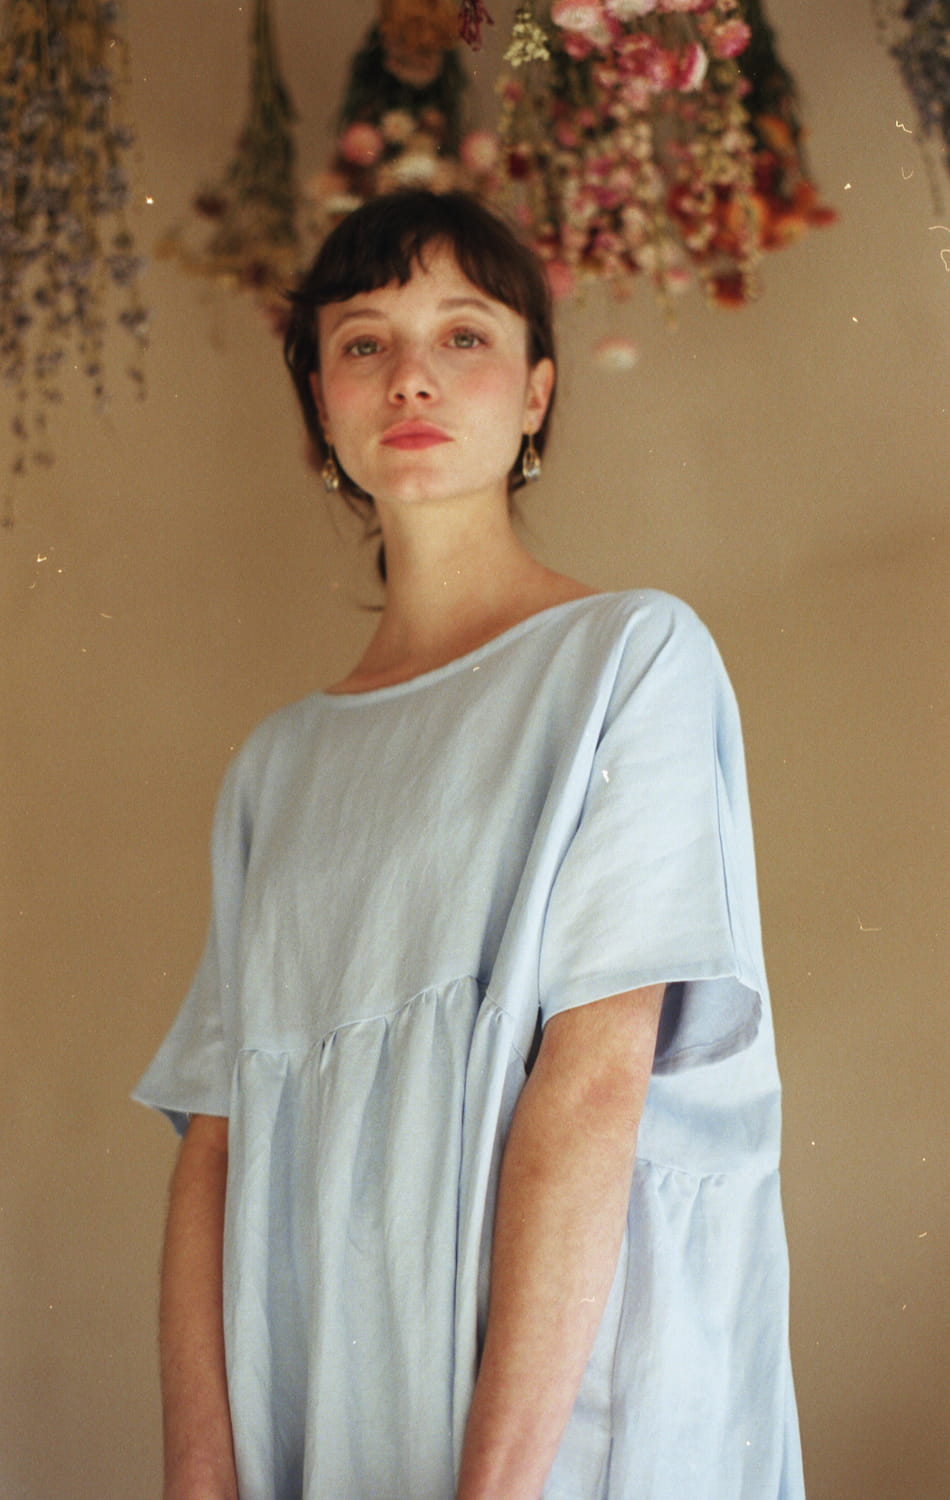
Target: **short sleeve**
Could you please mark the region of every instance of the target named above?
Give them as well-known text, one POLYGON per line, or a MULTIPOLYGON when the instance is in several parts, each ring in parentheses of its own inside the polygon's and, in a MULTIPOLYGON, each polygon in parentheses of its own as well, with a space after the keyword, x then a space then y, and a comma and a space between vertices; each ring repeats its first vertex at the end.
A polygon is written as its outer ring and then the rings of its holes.
POLYGON ((192 983, 174 1023, 131 1097, 166 1114, 180 1135, 185 1131, 189 1116, 198 1113, 227 1117, 230 1105, 230 1081, 233 1068, 233 1047, 229 1045, 226 1018, 236 959, 237 935, 247 858, 248 838, 246 820, 242 815, 238 765, 234 763, 226 776, 217 803, 212 836, 212 913, 205 947, 192 983))
POLYGON ((697 617, 682 603, 663 596, 664 604, 630 626, 593 757, 581 815, 552 887, 542 941, 540 972, 542 1018, 594 1000, 662 981, 667 985, 654 1066, 659 1073, 713 1061, 745 1048, 757 1034, 765 995, 752 840, 740 727, 734 696, 713 641, 697 617))

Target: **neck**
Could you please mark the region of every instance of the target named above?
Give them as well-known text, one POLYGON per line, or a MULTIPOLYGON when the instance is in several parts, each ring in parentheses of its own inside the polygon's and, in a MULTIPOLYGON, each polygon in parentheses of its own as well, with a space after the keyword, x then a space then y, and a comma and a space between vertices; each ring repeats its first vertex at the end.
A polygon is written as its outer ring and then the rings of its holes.
POLYGON ((370 645, 348 682, 362 685, 398 679, 431 669, 471 650, 534 612, 592 591, 547 569, 530 554, 513 531, 505 497, 487 514, 484 506, 420 504, 394 512, 379 508, 387 565, 386 602, 370 645))
POLYGON ((452 647, 458 638, 487 627, 510 607, 513 601, 540 567, 513 532, 505 501, 500 501, 486 521, 485 511, 473 516, 462 501, 456 506, 417 506, 412 513, 382 518, 387 565, 386 601, 377 635, 390 647, 410 657, 452 647))

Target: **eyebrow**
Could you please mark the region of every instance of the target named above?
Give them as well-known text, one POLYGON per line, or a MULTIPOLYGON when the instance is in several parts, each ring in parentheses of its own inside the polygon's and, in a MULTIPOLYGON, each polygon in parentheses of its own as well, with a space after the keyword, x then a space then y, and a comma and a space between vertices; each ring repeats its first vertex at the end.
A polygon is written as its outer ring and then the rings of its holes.
MULTIPOLYGON (((498 317, 489 301, 478 298, 461 296, 443 299, 437 307, 440 312, 470 308, 494 318, 498 317)), ((380 310, 370 307, 357 307, 340 313, 334 326, 338 328, 348 321, 355 319, 376 319, 385 320, 387 315, 380 310)))

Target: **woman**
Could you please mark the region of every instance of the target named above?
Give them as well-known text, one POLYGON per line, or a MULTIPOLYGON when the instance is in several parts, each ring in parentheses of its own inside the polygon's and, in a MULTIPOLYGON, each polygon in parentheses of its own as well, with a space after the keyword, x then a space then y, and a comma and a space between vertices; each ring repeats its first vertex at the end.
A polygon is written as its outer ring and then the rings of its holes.
POLYGON ((795 1500, 803 1492, 786 1337, 787 1272, 778 1190, 778 1088, 760 944, 741 743, 730 687, 708 634, 684 604, 659 593, 599 594, 540 565, 511 526, 512 491, 539 468, 555 381, 549 305, 540 267, 504 226, 469 197, 411 192, 368 203, 334 231, 298 291, 286 351, 326 479, 373 517, 383 540, 386 600, 367 652, 345 680, 265 720, 230 767, 214 824, 214 907, 206 953, 180 1016, 136 1093, 185 1131, 171 1196, 161 1294, 167 1500, 795 1500))

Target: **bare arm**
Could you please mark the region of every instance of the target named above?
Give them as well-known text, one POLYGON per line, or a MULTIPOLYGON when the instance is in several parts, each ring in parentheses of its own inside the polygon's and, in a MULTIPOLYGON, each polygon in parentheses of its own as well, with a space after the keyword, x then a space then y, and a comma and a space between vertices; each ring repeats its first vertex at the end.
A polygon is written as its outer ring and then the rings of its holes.
POLYGON ((638 1128, 650 1074, 664 985, 608 998, 555 1016, 547 1024, 536 1063, 519 1100, 502 1164, 494 1237, 488 1324, 484 1349, 464 1440, 457 1500, 538 1500, 573 1406, 615 1272, 629 1198, 638 1128))
POLYGON ((200 1115, 193 1118, 184 1138, 172 1181, 162 1269, 160 1317, 161 1368, 164 1418, 165 1500, 238 1500, 224 1362, 222 1260, 225 1189, 228 1157, 227 1119, 200 1115))

